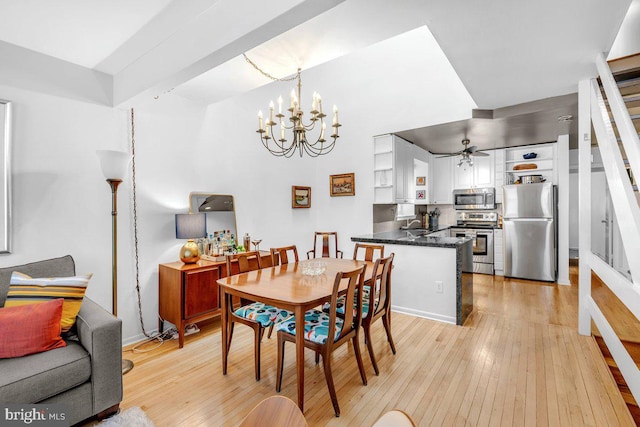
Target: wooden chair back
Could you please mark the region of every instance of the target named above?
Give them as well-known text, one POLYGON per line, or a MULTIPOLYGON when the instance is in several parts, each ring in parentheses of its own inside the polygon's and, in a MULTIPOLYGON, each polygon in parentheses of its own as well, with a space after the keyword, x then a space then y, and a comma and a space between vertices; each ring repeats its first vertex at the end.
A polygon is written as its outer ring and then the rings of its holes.
POLYGON ((384 256, 384 245, 366 244, 356 243, 354 249, 353 260, 358 260, 358 253, 360 250, 364 250, 364 258, 361 260, 373 262, 374 259, 383 258, 384 256), (380 253, 376 256, 374 255, 377 250, 380 253))
MULTIPOLYGON (((350 310, 345 307, 344 314, 342 317, 344 321, 342 331, 335 341, 337 344, 343 338, 359 328, 361 324, 362 316, 362 301, 365 265, 351 272, 338 272, 335 277, 330 306, 328 331, 328 337, 334 337, 337 314, 338 299, 341 295, 345 294, 345 301, 357 301, 355 310, 350 310), (343 281, 347 281, 346 293, 340 289, 343 284, 343 281)), ((327 343, 331 347, 333 342, 328 338, 327 343)))
POLYGON ((371 273, 370 286, 370 304, 369 304, 367 317, 370 319, 374 319, 376 314, 388 310, 391 302, 391 274, 393 266, 394 252, 389 257, 383 258, 379 258, 375 263, 371 273), (379 301, 377 305, 372 302, 379 301))
POLYGON ((298 263, 299 259, 296 245, 277 248, 271 248, 270 250, 272 262, 272 265, 275 266, 283 264, 289 264, 290 260, 289 256, 291 255, 294 261, 298 263))
POLYGON ((240 424, 240 427, 304 427, 308 426, 303 414, 297 405, 289 398, 282 396, 271 396, 261 401, 256 407, 254 407, 240 424))
POLYGON ((258 270, 262 268, 260 253, 257 251, 250 251, 236 254, 226 255, 226 263, 227 273, 229 276, 255 270, 258 270))
POLYGON ((394 409, 387 412, 380 417, 373 425, 373 427, 417 427, 417 425, 410 415, 409 415, 403 411, 396 409, 394 409))
POLYGON ((343 251, 338 249, 338 241, 337 232, 315 232, 314 234, 313 249, 307 252, 308 259, 310 259, 312 254, 314 259, 319 256, 316 252, 318 244, 318 240, 321 239, 321 246, 322 250, 321 255, 323 257, 332 257, 330 247, 332 242, 334 249, 333 253, 334 253, 333 257, 338 258, 343 258, 343 251))

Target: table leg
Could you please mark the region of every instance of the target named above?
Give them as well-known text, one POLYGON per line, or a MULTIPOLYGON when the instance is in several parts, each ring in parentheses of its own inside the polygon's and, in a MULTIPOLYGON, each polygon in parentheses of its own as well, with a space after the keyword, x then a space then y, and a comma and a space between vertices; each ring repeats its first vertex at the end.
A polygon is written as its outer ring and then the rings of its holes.
POLYGON ((222 361, 223 375, 227 375, 227 357, 228 349, 227 350, 228 341, 227 343, 228 337, 228 308, 227 306, 228 302, 228 298, 227 294, 223 288, 222 293, 221 321, 222 350, 222 361))
POLYGON ((297 375, 298 397, 298 406, 303 413, 304 411, 304 334, 305 312, 302 306, 296 306, 294 311, 296 324, 296 357, 297 375))

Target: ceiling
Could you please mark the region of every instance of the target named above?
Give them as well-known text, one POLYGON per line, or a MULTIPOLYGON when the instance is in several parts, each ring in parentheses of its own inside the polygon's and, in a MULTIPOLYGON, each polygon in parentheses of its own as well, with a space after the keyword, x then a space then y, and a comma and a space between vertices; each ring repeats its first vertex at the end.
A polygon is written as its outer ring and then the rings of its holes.
MULTIPOLYGON (((419 130, 396 129, 401 135, 435 152, 451 152, 451 142, 438 144, 433 141, 459 141, 465 136, 482 149, 535 140, 546 141, 557 128, 559 115, 577 115, 575 97, 564 97, 577 91, 577 82, 596 75, 594 60, 596 53, 610 50, 631 0, 542 0, 535 2, 514 2, 510 0, 402 0, 391 2, 380 0, 284 0, 269 3, 252 0, 109 0, 65 0, 54 2, 47 0, 0 0, 0 42, 68 62, 93 72, 103 73, 113 79, 113 105, 123 105, 141 97, 147 99, 168 92, 206 104, 213 103, 244 93, 271 82, 248 65, 240 55, 245 52, 262 68, 279 77, 290 75, 299 67, 309 69, 335 60, 422 26, 427 26, 479 109, 493 111, 493 119, 476 118, 419 130)), ((408 69, 429 79, 450 69, 408 69)))

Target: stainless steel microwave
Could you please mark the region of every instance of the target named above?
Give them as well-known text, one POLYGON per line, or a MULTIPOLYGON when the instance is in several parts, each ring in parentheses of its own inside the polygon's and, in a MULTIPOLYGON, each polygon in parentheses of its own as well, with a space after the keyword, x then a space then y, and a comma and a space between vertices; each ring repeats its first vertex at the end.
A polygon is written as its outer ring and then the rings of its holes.
POLYGON ((453 190, 453 196, 454 208, 458 210, 469 210, 496 209, 495 196, 495 188, 491 187, 489 188, 481 188, 463 189, 453 190))

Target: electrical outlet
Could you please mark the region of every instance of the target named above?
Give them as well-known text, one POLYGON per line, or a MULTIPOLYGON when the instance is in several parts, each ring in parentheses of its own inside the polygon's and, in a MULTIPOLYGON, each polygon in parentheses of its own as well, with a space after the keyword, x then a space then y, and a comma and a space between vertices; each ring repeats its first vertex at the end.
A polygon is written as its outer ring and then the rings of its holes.
POLYGON ((443 282, 441 281, 435 281, 436 291, 438 293, 443 293, 443 282))

